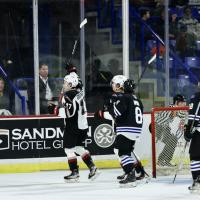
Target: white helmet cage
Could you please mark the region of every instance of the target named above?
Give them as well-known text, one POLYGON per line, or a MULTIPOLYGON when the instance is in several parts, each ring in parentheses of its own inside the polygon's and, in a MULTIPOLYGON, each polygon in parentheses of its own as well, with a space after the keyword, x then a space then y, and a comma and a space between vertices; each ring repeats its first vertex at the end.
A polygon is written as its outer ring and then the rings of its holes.
POLYGON ((111 81, 111 85, 113 86, 113 84, 116 88, 118 84, 118 88, 123 88, 124 86, 124 82, 128 79, 123 75, 116 75, 116 77, 115 75, 111 81))
POLYGON ((73 74, 69 74, 68 76, 67 74, 64 78, 64 82, 63 87, 64 91, 68 91, 69 90, 77 87, 78 83, 78 76, 73 74))

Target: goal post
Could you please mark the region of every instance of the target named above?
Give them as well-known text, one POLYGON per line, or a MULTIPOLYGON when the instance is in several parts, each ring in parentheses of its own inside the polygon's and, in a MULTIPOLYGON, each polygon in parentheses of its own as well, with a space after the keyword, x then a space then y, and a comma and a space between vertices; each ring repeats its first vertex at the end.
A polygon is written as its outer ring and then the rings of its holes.
POLYGON ((177 107, 160 107, 152 108, 151 117, 151 126, 150 128, 152 136, 152 175, 155 179, 158 174, 158 170, 162 176, 167 173, 171 173, 175 172, 178 167, 183 162, 188 164, 188 155, 187 149, 185 154, 183 158, 182 151, 184 149, 185 143, 183 131, 184 131, 184 126, 187 122, 188 114, 189 107, 187 106, 180 107, 176 106, 177 107))

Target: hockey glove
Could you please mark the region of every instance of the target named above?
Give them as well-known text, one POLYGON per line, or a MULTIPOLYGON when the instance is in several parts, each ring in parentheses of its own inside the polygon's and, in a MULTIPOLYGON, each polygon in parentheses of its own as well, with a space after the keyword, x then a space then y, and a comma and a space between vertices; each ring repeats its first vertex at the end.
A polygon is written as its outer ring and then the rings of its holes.
POLYGON ((48 105, 48 110, 49 114, 54 114, 54 108, 57 106, 55 104, 51 103, 48 105))
POLYGON ((56 115, 60 114, 59 113, 59 107, 57 106, 55 106, 53 114, 54 113, 56 115))

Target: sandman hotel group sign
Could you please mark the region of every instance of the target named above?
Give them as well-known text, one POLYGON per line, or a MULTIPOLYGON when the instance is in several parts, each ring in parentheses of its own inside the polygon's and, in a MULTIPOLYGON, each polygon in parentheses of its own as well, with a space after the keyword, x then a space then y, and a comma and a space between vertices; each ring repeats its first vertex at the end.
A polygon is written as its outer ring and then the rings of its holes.
MULTIPOLYGON (((0 118, 0 157, 3 159, 21 158, 54 157, 60 157, 65 156, 63 148, 64 122, 62 118, 48 117, 49 118, 36 117, 31 118, 0 118)), ((113 154, 113 145, 115 138, 112 127, 109 121, 97 121, 92 117, 88 118, 89 125, 88 136, 84 142, 85 147, 94 155, 113 154)))

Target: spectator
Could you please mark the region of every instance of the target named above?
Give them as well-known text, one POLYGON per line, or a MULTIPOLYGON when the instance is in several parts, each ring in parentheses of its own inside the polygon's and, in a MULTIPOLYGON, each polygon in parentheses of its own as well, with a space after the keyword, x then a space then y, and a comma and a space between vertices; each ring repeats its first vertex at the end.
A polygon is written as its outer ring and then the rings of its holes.
POLYGON ((13 115, 11 114, 10 101, 9 96, 7 92, 5 92, 5 84, 4 80, 0 77, 0 115, 13 115))
POLYGON ((184 24, 187 28, 187 32, 190 33, 194 34, 197 36, 195 37, 200 37, 200 25, 197 19, 196 19, 192 17, 191 8, 188 6, 184 8, 184 13, 183 17, 179 20, 178 25, 179 23, 179 27, 182 27, 184 24))
MULTIPOLYGON (((145 26, 142 22, 138 21, 136 21, 134 25, 132 26, 134 26, 133 30, 135 31, 135 50, 137 50, 133 53, 137 56, 135 57, 140 57, 141 52, 144 52, 147 40, 153 39, 152 38, 152 36, 150 32, 145 26), (140 52, 137 51, 140 50, 140 52)), ((140 17, 143 22, 147 24, 149 24, 148 21, 150 17, 150 10, 147 8, 141 8, 140 11, 140 17)))
POLYGON ((41 64, 39 70, 39 84, 40 102, 40 114, 49 114, 49 110, 51 110, 51 107, 56 103, 53 100, 54 96, 53 95, 54 86, 53 82, 49 81, 48 74, 49 76, 48 69, 48 65, 46 64, 41 64))
POLYGON ((197 47, 196 40, 197 40, 195 34, 187 31, 187 27, 186 25, 182 25, 180 28, 180 31, 177 37, 176 42, 176 50, 180 57, 182 58, 187 57, 191 57, 196 55, 196 51, 197 47))
POLYGON ((178 23, 177 14, 176 12, 172 12, 170 13, 169 26, 169 39, 174 40, 175 40, 178 34, 178 23))
POLYGON ((157 15, 157 19, 155 21, 154 19, 154 24, 153 26, 155 31, 162 40, 164 40, 165 24, 165 10, 163 6, 162 6, 158 8, 157 9, 157 14, 155 13, 157 15), (159 27, 158 25, 159 23, 159 27))

